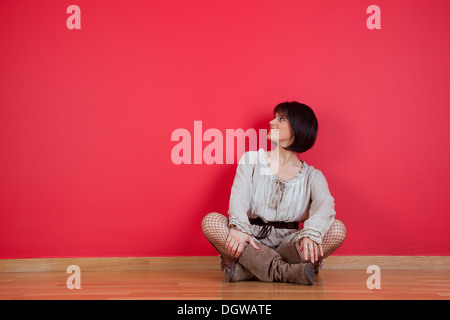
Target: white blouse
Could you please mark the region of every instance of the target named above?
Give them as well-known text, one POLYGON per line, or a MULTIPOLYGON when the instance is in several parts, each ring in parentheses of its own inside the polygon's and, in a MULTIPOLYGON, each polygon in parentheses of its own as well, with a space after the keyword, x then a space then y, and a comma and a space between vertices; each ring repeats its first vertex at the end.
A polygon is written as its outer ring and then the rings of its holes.
POLYGON ((325 178, 321 171, 309 166, 303 160, 303 168, 295 177, 287 181, 282 180, 271 170, 267 161, 265 152, 262 148, 257 151, 249 151, 244 154, 239 161, 231 191, 228 214, 230 226, 234 226, 243 232, 252 235, 257 234, 261 227, 249 224, 249 218, 255 218, 259 217, 264 221, 303 222, 303 227, 301 231, 290 229, 273 229, 269 237, 260 241, 272 247, 278 246, 285 237, 294 232, 298 232, 296 239, 307 237, 320 244, 324 235, 332 225, 336 213, 334 209, 334 199, 331 195, 325 178))

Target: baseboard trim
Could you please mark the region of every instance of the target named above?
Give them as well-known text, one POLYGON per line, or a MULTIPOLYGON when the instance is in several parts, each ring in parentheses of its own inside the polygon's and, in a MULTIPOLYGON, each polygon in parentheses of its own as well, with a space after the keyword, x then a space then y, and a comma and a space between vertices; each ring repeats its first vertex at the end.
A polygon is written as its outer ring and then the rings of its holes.
MULTIPOLYGON (((194 257, 110 257, 88 258, 56 258, 34 259, 0 259, 0 273, 9 272, 65 272, 70 265, 78 265, 82 271, 120 271, 131 270, 140 271, 147 270, 151 271, 166 270, 219 270, 218 256, 196 256, 194 257)), ((366 269, 371 265, 376 265, 383 269, 412 270, 422 269, 431 270, 450 270, 450 256, 331 256, 326 259, 324 270, 329 269, 366 269)))

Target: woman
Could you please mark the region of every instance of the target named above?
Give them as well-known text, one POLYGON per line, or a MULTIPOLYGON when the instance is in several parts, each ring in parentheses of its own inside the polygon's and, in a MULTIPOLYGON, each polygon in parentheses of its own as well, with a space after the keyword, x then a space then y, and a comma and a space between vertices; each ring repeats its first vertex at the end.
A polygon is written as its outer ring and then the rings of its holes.
POLYGON ((202 220, 202 230, 205 236, 219 252, 221 266, 229 281, 253 280, 291 282, 312 285, 314 281, 314 273, 318 273, 324 259, 342 244, 346 236, 346 229, 342 222, 335 219, 334 200, 330 193, 327 182, 322 172, 298 159, 297 154, 305 152, 313 146, 317 136, 318 122, 312 109, 306 105, 294 101, 281 103, 274 108, 268 137, 277 147, 267 153, 262 149, 246 152, 240 159, 231 191, 228 218, 216 212, 210 213, 202 220), (299 223, 303 223, 303 227, 299 231, 299 223))

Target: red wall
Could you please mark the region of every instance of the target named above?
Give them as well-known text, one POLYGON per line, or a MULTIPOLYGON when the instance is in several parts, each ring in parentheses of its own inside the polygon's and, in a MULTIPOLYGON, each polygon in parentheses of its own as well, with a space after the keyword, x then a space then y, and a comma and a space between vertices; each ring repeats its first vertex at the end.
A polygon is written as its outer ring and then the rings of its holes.
POLYGON ((194 135, 194 121, 202 121, 203 131, 214 127, 225 135, 226 129, 266 129, 275 104, 288 100, 296 100, 312 106, 319 119, 320 133, 315 147, 300 157, 324 172, 336 202, 337 217, 348 226, 348 238, 336 255, 448 255, 450 251, 449 230, 450 133, 449 129, 450 1, 440 1, 299 1, 228 0, 224 1, 10 1, 0 2, 0 258, 211 255, 217 254, 201 234, 200 221, 207 212, 216 211, 226 214, 236 164, 208 164, 175 165, 171 158, 173 131, 182 127, 194 135), (68 30, 66 9, 73 3, 81 8, 81 29, 68 30), (381 29, 370 30, 366 25, 368 5, 377 4, 381 10, 381 29))

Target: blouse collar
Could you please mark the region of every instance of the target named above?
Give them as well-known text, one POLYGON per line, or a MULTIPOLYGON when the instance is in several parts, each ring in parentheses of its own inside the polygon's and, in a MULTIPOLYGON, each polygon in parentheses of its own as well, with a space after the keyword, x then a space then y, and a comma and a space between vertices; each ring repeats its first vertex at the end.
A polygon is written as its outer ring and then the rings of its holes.
POLYGON ((303 165, 301 171, 297 173, 294 177, 288 180, 283 180, 278 177, 272 170, 269 166, 269 162, 267 160, 266 151, 262 148, 261 147, 258 151, 258 155, 260 160, 262 164, 262 170, 261 174, 269 176, 280 181, 284 183, 295 183, 299 181, 304 178, 308 169, 308 166, 305 161, 301 160, 303 165))

